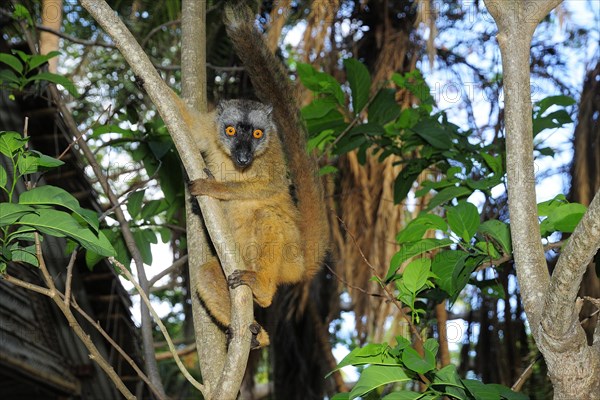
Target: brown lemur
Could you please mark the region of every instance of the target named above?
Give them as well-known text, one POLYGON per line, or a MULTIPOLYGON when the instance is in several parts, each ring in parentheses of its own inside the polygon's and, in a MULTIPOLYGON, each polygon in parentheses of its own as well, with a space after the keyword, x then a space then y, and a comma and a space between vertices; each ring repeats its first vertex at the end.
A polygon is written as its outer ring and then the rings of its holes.
MULTIPOLYGON (((212 174, 212 178, 194 180, 190 185, 191 195, 206 195, 220 199, 230 223, 244 270, 237 270, 226 279, 217 258, 212 258, 200 267, 198 293, 209 312, 223 327, 228 328, 231 322, 230 302, 228 289, 247 284, 251 288, 255 302, 262 307, 269 306, 279 285, 308 281, 317 273, 329 248, 330 240, 322 184, 319 177, 317 160, 306 151, 306 132, 299 115, 292 87, 283 65, 269 50, 261 35, 253 26, 254 16, 245 5, 226 7, 225 23, 237 53, 248 71, 257 95, 265 104, 247 100, 233 100, 221 102, 214 113, 202 115, 201 129, 193 132, 212 174), (290 193, 288 173, 295 190, 295 203, 290 193)), ((254 334, 252 348, 259 348, 269 344, 268 334, 256 324, 251 328, 254 334)))

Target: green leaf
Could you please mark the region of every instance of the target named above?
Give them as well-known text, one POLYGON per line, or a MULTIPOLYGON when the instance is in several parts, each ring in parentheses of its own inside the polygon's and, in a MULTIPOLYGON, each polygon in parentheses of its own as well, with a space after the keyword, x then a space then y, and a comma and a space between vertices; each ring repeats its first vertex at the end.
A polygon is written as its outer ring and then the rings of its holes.
POLYGON ((501 221, 497 220, 488 220, 481 223, 478 229, 478 232, 491 239, 500 245, 502 250, 504 254, 512 254, 512 249, 510 231, 509 226, 505 223, 501 221))
POLYGON ((366 105, 369 99, 369 95, 371 84, 371 78, 367 68, 362 63, 355 59, 352 58, 344 60, 344 65, 347 75, 347 79, 349 83, 352 95, 352 104, 355 115, 358 115, 366 105))
POLYGON ((470 399, 468 398, 460 379, 455 366, 451 364, 435 372, 432 382, 433 387, 443 386, 444 392, 453 396, 457 399, 464 400, 470 399))
POLYGON ((329 94, 333 96, 340 105, 344 105, 345 101, 345 97, 340 84, 334 77, 326 73, 318 72, 311 64, 297 63, 297 71, 303 85, 309 89, 317 93, 329 94))
POLYGON ((55 186, 47 185, 34 188, 28 191, 21 193, 19 197, 19 204, 32 205, 50 205, 61 206, 68 209, 74 213, 97 232, 99 225, 98 216, 94 211, 82 209, 77 199, 65 190, 55 186))
POLYGON ((365 394, 374 389, 380 386, 396 382, 403 382, 411 380, 403 370, 402 368, 395 366, 390 366, 372 365, 364 369, 358 381, 350 392, 350 399, 354 399, 365 394))
POLYGON ((562 95, 556 96, 549 96, 535 103, 539 109, 537 111, 538 115, 542 115, 548 108, 554 105, 565 107, 570 106, 576 104, 576 101, 572 98, 568 96, 562 95))
POLYGON ((27 79, 27 82, 37 81, 42 80, 47 81, 63 86, 74 98, 78 98, 79 94, 74 84, 67 78, 63 76, 56 74, 48 72, 42 72, 27 79))
POLYGON ((444 128, 443 125, 436 121, 431 119, 426 119, 417 123, 412 129, 415 133, 421 137, 432 146, 438 149, 447 150, 452 146, 451 133, 444 128))
POLYGON ((14 243, 16 244, 11 248, 11 261, 16 262, 21 262, 30 264, 39 267, 39 261, 36 255, 35 245, 24 247, 18 247, 18 244, 14 243))
POLYGON ((27 152, 20 154, 17 160, 17 169, 20 175, 30 174, 38 171, 39 162, 39 158, 32 154, 27 152))
POLYGON ((4 226, 14 224, 18 219, 27 214, 35 212, 35 209, 31 207, 19 204, 9 203, 0 203, 0 226, 4 226))
POLYGON ((512 391, 511 389, 505 386, 498 384, 487 384, 488 387, 496 389, 499 392, 503 399, 510 400, 529 400, 529 397, 523 393, 517 392, 512 391))
POLYGON ((435 281, 440 289, 446 292, 448 295, 453 296, 456 292, 456 290, 453 279, 454 270, 463 270, 467 254, 461 251, 453 250, 446 250, 438 253, 433 257, 431 270, 437 277, 435 281))
POLYGON ((399 233, 396 237, 396 241, 400 244, 420 240, 428 230, 440 230, 444 232, 447 230, 447 224, 445 220, 439 216, 434 214, 422 214, 413 220, 403 229, 399 233))
POLYGON ((390 262, 390 268, 385 279, 387 281, 392 278, 403 263, 407 260, 415 256, 426 252, 453 244, 451 240, 446 238, 440 239, 427 238, 416 242, 408 243, 402 246, 399 252, 396 253, 392 258, 390 262))
POLYGON ((431 163, 429 160, 420 158, 409 161, 395 179, 394 184, 394 204, 398 204, 404 200, 412 187, 415 181, 424 169, 428 167, 431 163))
MULTIPOLYGON (((19 78, 12 70, 8 69, 2 69, 0 72, 0 84, 3 84, 4 89, 20 90, 23 78, 19 78)), ((14 100, 14 98, 9 95, 9 99, 14 100)))
POLYGON ((22 4, 16 3, 18 4, 14 4, 14 9, 13 16, 18 20, 25 20, 27 21, 29 26, 31 27, 35 26, 32 18, 29 12, 26 7, 25 8, 22 4))
POLYGON ((564 194, 559 194, 553 198, 537 205, 538 215, 541 216, 546 216, 550 215, 553 211, 564 204, 569 204, 564 194))
POLYGON ((147 240, 147 236, 143 229, 138 229, 133 231, 132 231, 135 241, 136 245, 141 253, 142 259, 145 264, 150 265, 152 264, 153 256, 151 250, 151 242, 147 240))
POLYGON ((147 220, 151 218, 156 216, 168 208, 168 204, 163 200, 152 200, 146 203, 143 207, 141 211, 141 219, 147 220))
POLYGON ((476 206, 466 201, 461 201, 456 206, 446 207, 447 213, 448 224, 451 230, 468 243, 476 232, 480 224, 480 217, 476 206))
POLYGON ((458 199, 471 194, 472 193, 471 189, 463 186, 452 186, 446 188, 442 190, 436 195, 431 199, 427 207, 427 210, 430 210, 449 201, 454 199, 458 199))
POLYGON ((128 197, 127 204, 127 209, 131 217, 132 218, 136 218, 141 210, 143 200, 145 192, 145 190, 141 190, 133 193, 128 197))
POLYGON ((542 237, 548 236, 551 232, 558 231, 568 233, 572 233, 585 213, 587 209, 584 205, 576 203, 562 204, 557 208, 541 223, 540 228, 542 237))
POLYGON ((475 244, 475 247, 481 251, 481 253, 487 256, 492 259, 496 259, 500 258, 500 255, 493 244, 485 241, 480 241, 475 244))
POLYGON ((329 174, 333 174, 337 173, 338 169, 335 167, 331 165, 327 165, 322 167, 319 169, 319 176, 323 176, 329 174))
POLYGON ((462 379, 462 382, 467 389, 476 400, 502 400, 498 391, 494 386, 486 385, 479 381, 470 379, 462 379))
POLYGON ((501 155, 493 156, 484 151, 480 153, 486 163, 492 171, 496 174, 503 174, 503 168, 502 157, 501 155))
POLYGON ((19 133, 12 131, 4 131, 0 133, 0 153, 12 159, 13 154, 18 150, 22 149, 27 142, 27 139, 22 138, 22 137, 19 133))
POLYGON ((36 68, 46 62, 50 59, 60 55, 61 53, 57 51, 52 51, 47 54, 43 55, 41 55, 37 54, 32 56, 29 62, 28 66, 29 70, 32 70, 36 68))
POLYGON ((397 366, 398 364, 397 360, 388 353, 389 347, 386 343, 382 344, 369 343, 361 348, 357 348, 353 350, 345 357, 340 362, 334 370, 329 373, 326 377, 330 376, 333 372, 350 365, 356 366, 369 364, 374 365, 380 365, 397 366))
POLYGON ((435 367, 435 358, 433 365, 428 361, 424 360, 417 352, 416 350, 411 347, 404 349, 402 356, 402 360, 407 369, 423 374, 434 369, 435 367))
POLYGON ((384 397, 383 398, 382 400, 416 400, 421 398, 422 394, 423 393, 410 391, 402 390, 398 390, 400 391, 395 391, 391 393, 384 397))
POLYGON ((337 107, 337 103, 334 99, 330 97, 320 98, 315 99, 301 110, 302 117, 305 119, 317 119, 322 118, 337 107))
POLYGON ((17 72, 17 73, 22 74, 23 70, 23 65, 20 60, 16 57, 12 55, 4 53, 0 53, 0 62, 3 63, 7 65, 17 72))
POLYGON ((349 400, 350 398, 350 393, 348 392, 344 392, 346 393, 339 393, 335 395, 330 399, 332 400, 349 400))
POLYGON ((115 256, 115 251, 111 244, 104 235, 100 231, 97 236, 89 228, 81 226, 70 214, 64 212, 51 209, 36 209, 37 213, 28 213, 14 223, 17 224, 31 226, 43 233, 58 237, 67 236, 78 242, 85 248, 104 256, 115 256))
POLYGON ((428 338, 423 345, 423 349, 430 351, 434 356, 437 354, 439 347, 439 342, 436 340, 432 338, 428 338))
POLYGON ((371 136, 382 136, 385 131, 383 127, 376 123, 371 122, 367 123, 361 124, 355 126, 348 132, 352 135, 357 134, 365 134, 371 136))
POLYGON ((8 182, 8 177, 7 173, 5 169, 1 164, 0 167, 0 187, 6 187, 6 186, 8 182))
POLYGON ((396 92, 394 89, 384 88, 379 91, 369 106, 368 113, 368 117, 369 121, 383 125, 384 125, 396 119, 401 113, 400 106, 396 103, 395 96, 396 92))
POLYGON ((463 264, 458 264, 453 272, 452 278, 454 293, 451 299, 451 304, 456 298, 456 297, 465 286, 468 282, 471 274, 480 263, 488 257, 482 256, 472 256, 466 258, 463 264))
POLYGON ((53 168, 59 166, 64 165, 64 162, 60 160, 46 155, 34 150, 29 150, 30 153, 34 154, 37 159, 37 163, 39 167, 53 168))
POLYGON ((419 292, 425 285, 430 275, 431 260, 427 258, 421 258, 411 261, 405 268, 402 275, 402 281, 408 290, 413 293, 419 292))

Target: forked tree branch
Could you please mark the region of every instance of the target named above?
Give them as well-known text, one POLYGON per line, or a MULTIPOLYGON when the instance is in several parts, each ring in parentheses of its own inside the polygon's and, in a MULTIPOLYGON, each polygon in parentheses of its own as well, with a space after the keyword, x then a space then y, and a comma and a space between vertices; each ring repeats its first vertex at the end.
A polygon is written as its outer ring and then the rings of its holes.
POLYGON ((508 182, 508 200, 512 240, 516 270, 522 299, 533 337, 544 357, 554 386, 554 399, 598 399, 600 395, 600 345, 588 346, 584 332, 577 320, 581 302, 575 299, 584 272, 599 243, 600 235, 600 196, 597 195, 560 257, 554 276, 550 278, 541 243, 536 201, 533 156, 532 123, 532 110, 530 84, 530 45, 536 26, 562 0, 524 0, 520 1, 484 0, 499 29, 497 37, 502 56, 505 102, 506 158, 508 182))

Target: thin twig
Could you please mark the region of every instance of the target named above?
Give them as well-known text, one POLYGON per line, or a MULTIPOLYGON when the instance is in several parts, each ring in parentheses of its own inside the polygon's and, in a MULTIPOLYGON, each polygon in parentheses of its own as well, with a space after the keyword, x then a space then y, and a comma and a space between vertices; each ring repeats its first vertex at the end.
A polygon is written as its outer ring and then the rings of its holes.
POLYGON ((324 266, 342 283, 346 286, 370 296, 377 297, 385 297, 380 294, 378 293, 372 293, 360 287, 356 286, 350 284, 336 273, 329 265, 325 263, 324 266))
POLYGON ((122 380, 117 374, 113 368, 101 354, 87 333, 83 329, 75 317, 70 309, 63 300, 63 295, 58 291, 48 270, 43 255, 39 235, 36 231, 34 234, 35 240, 36 257, 45 282, 49 289, 46 295, 57 305, 67 320, 70 327, 82 342, 89 352, 90 359, 96 361, 100 367, 108 376, 122 395, 129 400, 135 400, 135 396, 131 393, 122 380))
POLYGON ((536 356, 515 382, 510 389, 516 392, 519 392, 522 388, 527 379, 532 375, 534 365, 542 358, 542 354, 539 352, 536 356))
POLYGON ((165 276, 181 268, 188 260, 188 255, 186 254, 174 261, 172 265, 167 268, 149 280, 149 285, 152 286, 159 280, 165 276))
POLYGON ((110 257, 109 260, 112 264, 116 266, 121 273, 126 276, 129 281, 134 285, 138 293, 152 315, 157 325, 161 331, 164 337, 176 363, 182 373, 191 384, 195 387, 205 396, 205 387, 194 378, 190 374, 177 354, 177 350, 174 345, 172 340, 166 328, 158 315, 152 306, 147 295, 124 265, 117 261, 114 257, 110 257))
POLYGON ((165 399, 156 387, 133 360, 108 334, 99 324, 99 323, 91 318, 78 304, 74 299, 71 306, 96 329, 107 341, 123 358, 134 370, 137 374, 148 386, 151 391, 156 395, 158 399, 165 399))
POLYGON ((86 40, 75 37, 45 26, 44 25, 36 24, 35 26, 38 30, 50 33, 55 35, 63 39, 69 40, 71 42, 82 45, 87 47, 92 46, 98 46, 113 49, 117 47, 113 44, 104 42, 100 42, 97 40, 86 40))
POLYGON ((73 270, 74 265, 77 255, 77 249, 74 249, 71 254, 69 262, 67 266, 67 273, 65 287, 65 303, 67 307, 70 307, 72 282, 73 270))
POLYGON ((335 216, 341 224, 343 228, 350 237, 365 263, 367 264, 380 284, 380 285, 385 292, 387 299, 393 303, 397 308, 399 310, 400 316, 406 320, 413 334, 422 345, 423 341, 420 334, 412 322, 412 320, 408 317, 403 308, 402 305, 387 286, 382 283, 383 281, 378 275, 376 268, 371 264, 358 244, 355 237, 349 230, 344 221, 336 214, 335 216))

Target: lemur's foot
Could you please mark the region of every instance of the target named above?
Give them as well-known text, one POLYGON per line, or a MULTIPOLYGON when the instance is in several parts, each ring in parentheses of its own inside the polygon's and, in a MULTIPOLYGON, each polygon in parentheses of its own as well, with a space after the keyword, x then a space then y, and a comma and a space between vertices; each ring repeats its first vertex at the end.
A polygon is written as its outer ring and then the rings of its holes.
MULTIPOLYGON (((259 349, 267 346, 271 343, 267 332, 263 329, 261 325, 255 321, 249 325, 249 329, 252 333, 251 344, 251 350, 259 349)), ((234 334, 233 333, 230 326, 225 330, 227 341, 227 345, 228 347, 234 334)))
POLYGON ((229 288, 232 289, 236 288, 242 285, 250 286, 249 281, 253 279, 254 275, 254 271, 242 270, 234 270, 229 276, 227 280, 229 288))

